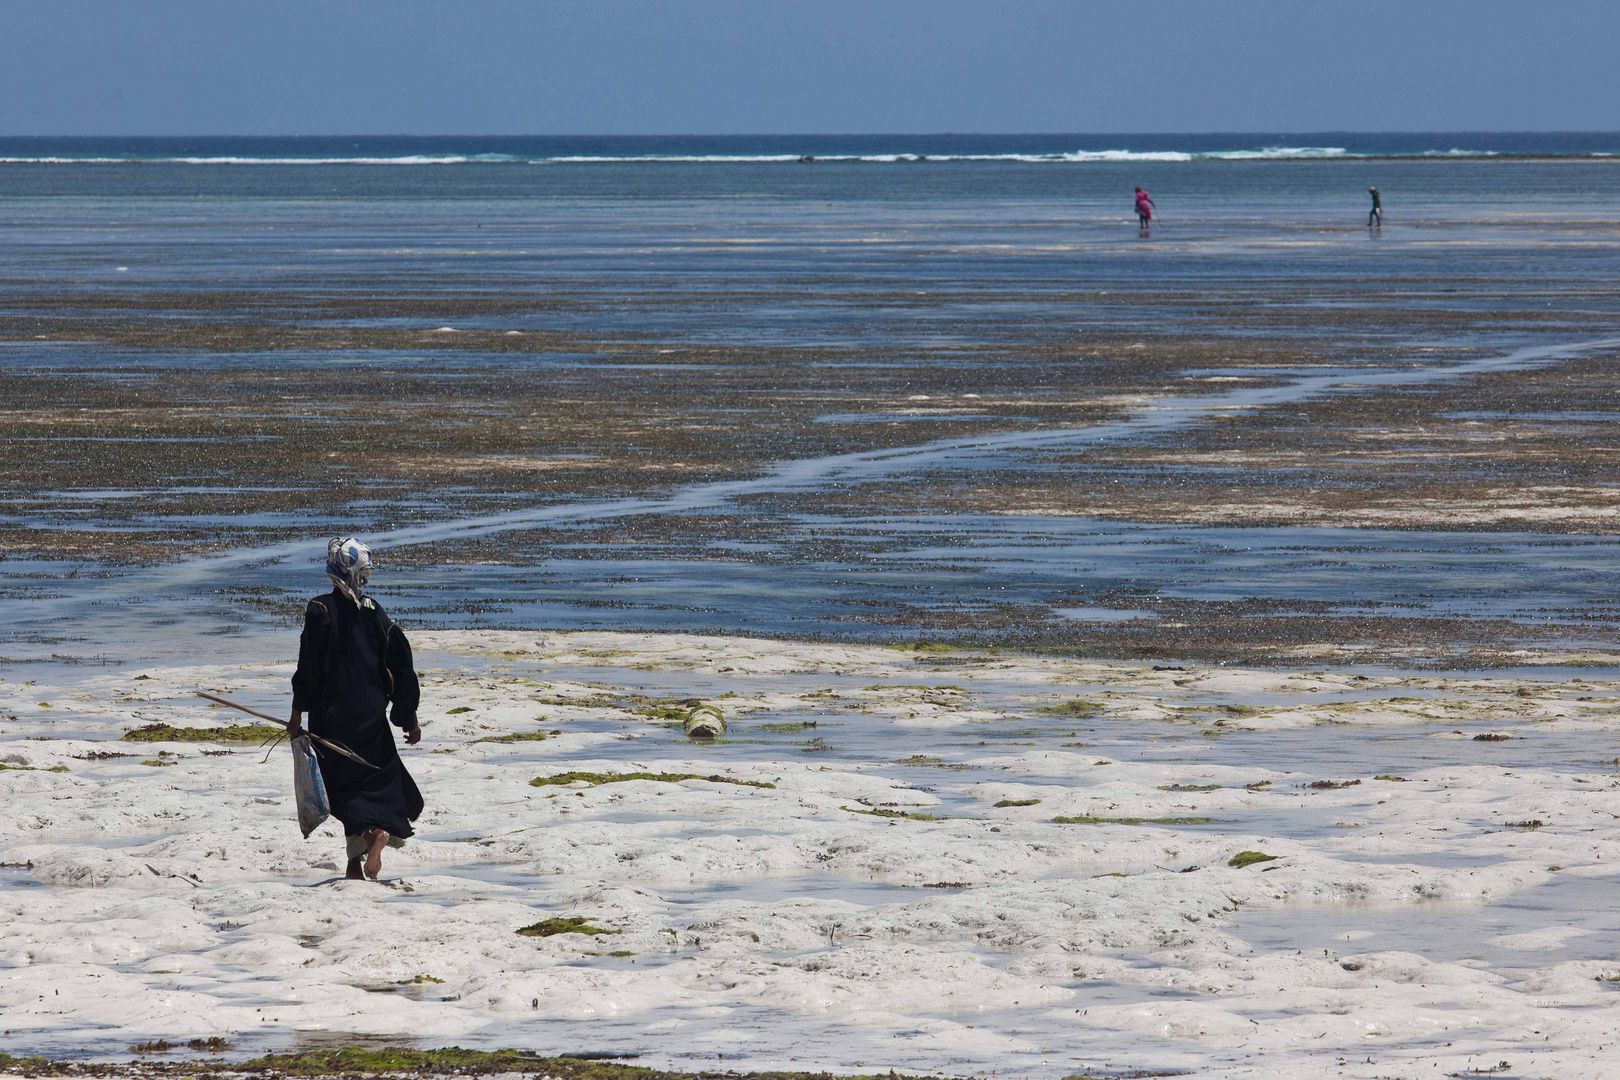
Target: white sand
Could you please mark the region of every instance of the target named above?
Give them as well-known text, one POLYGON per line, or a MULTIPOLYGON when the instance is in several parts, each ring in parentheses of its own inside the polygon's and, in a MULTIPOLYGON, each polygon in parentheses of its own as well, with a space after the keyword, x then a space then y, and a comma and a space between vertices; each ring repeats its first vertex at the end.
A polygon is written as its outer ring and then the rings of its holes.
POLYGON ((1189 669, 1012 656, 939 669, 897 650, 654 635, 451 632, 417 635, 426 674, 423 745, 403 751, 429 801, 416 840, 386 857, 385 884, 330 882, 343 856, 335 822, 305 842, 293 822, 287 754, 189 744, 106 743, 126 729, 154 721, 203 726, 240 719, 183 696, 200 686, 283 711, 290 664, 29 669, 25 683, 0 670, 0 851, 0 901, 0 1050, 115 1050, 148 1038, 234 1037, 240 1049, 285 1048, 317 1032, 557 1051, 635 1049, 654 1065, 924 1070, 1061 1077, 1090 1068, 1181 1068, 1224 1077, 1435 1076, 1510 1062, 1515 1076, 1611 1077, 1620 1054, 1620 961, 1612 888, 1620 871, 1620 803, 1615 778, 1617 687, 1590 679, 1541 682, 1189 669), (703 697, 725 708, 732 742, 704 747, 603 697, 643 683, 654 697, 703 697), (531 787, 528 780, 569 770, 687 772, 774 784, 766 789, 704 780, 531 787), (617 934, 521 938, 515 929, 551 916, 583 916, 617 934), (1223 818, 1225 825, 1053 824, 1053 816, 1223 818), (1036 711, 1077 697, 1101 706, 1096 719, 1036 711), (1391 736, 1409 736, 1383 768, 1362 767, 1391 736), (476 738, 553 729, 545 742, 491 743, 476 738), (1234 870, 1226 860, 1248 849, 1284 857, 1234 870), (818 723, 794 735, 751 729, 800 719, 818 723), (1321 749, 1309 770, 1286 764, 1300 747, 1321 749), (874 816, 869 810, 938 815, 934 821, 874 816))

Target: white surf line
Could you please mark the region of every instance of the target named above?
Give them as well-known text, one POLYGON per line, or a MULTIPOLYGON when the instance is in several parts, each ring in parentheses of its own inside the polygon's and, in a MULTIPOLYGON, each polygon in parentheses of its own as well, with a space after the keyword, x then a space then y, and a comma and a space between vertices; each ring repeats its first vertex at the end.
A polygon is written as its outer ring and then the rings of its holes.
MULTIPOLYGON (((1306 377, 1279 386, 1237 390, 1222 394, 1162 399, 1121 420, 1087 427, 1028 430, 937 440, 916 445, 811 458, 774 463, 764 475, 750 479, 693 485, 664 496, 564 503, 393 529, 365 537, 372 550, 482 536, 529 527, 711 509, 746 495, 808 490, 843 481, 868 481, 943 465, 962 463, 1008 450, 1059 449, 1106 443, 1160 433, 1219 412, 1245 412, 1272 405, 1295 404, 1345 390, 1426 383, 1494 371, 1533 368, 1595 349, 1620 347, 1620 337, 1524 348, 1505 354, 1445 366, 1392 371, 1346 372, 1306 377)), ((200 557, 122 577, 118 583, 131 593, 153 589, 180 589, 253 564, 312 557, 312 541, 295 540, 200 557)), ((114 597, 103 591, 97 595, 44 599, 26 603, 35 613, 56 604, 108 603, 114 597)))

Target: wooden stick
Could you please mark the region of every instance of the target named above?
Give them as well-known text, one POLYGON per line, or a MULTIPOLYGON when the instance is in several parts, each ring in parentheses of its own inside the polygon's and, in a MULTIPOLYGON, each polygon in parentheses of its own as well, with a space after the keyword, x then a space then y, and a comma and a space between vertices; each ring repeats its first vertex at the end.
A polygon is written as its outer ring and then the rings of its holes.
MULTIPOLYGON (((194 691, 196 695, 278 725, 285 729, 290 729, 290 722, 275 717, 210 693, 194 691)), ((369 768, 375 769, 379 768, 366 760, 339 742, 325 739, 306 730, 304 734, 314 742, 369 768)))

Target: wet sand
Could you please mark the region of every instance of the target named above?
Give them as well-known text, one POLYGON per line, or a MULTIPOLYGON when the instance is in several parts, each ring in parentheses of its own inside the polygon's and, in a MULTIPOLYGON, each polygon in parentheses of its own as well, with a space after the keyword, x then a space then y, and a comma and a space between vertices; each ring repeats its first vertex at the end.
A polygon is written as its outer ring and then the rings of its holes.
MULTIPOLYGON (((828 522, 1007 516, 1230 527, 1613 533, 1609 352, 1613 319, 1561 311, 1554 320, 1569 353, 1504 370, 1467 370, 1513 352, 1485 342, 1458 284, 1423 283, 1372 328, 1342 283, 1155 295, 1176 313, 1176 336, 1117 335, 1110 291, 1046 295, 1034 306, 994 289, 913 296, 853 291, 842 281, 821 300, 872 319, 863 339, 723 345, 686 335, 636 333, 619 340, 532 324, 588 320, 593 289, 553 298, 412 291, 392 295, 26 290, 26 315, 7 319, 12 360, 0 367, 6 510, 0 533, 20 593, 38 566, 155 566, 286 544, 318 532, 357 531, 380 539, 395 567, 417 573, 473 560, 519 567, 610 560, 871 560, 871 542, 844 538, 828 522), (833 476, 812 486, 768 482, 792 464, 1021 433, 1058 437, 913 464, 877 477, 833 476), (447 541, 387 539, 389 531, 506 514, 515 506, 565 509, 566 525, 516 522, 447 541), (733 482, 746 487, 687 508, 680 494, 733 482), (573 513, 627 498, 651 501, 634 512, 573 513), (1068 301, 1076 319, 1055 328, 1048 312, 1068 301), (953 324, 954 335, 891 325, 917 322, 953 324), (1412 344, 1415 328, 1456 344, 1412 344)), ((850 622, 820 616, 814 632, 833 636, 905 633, 964 644, 1285 662, 1295 656, 1498 664, 1520 646, 1614 644, 1610 627, 1569 602, 1557 625, 1482 611, 1339 610, 1339 594, 1213 601, 1105 586, 1076 591, 1044 577, 1032 596, 1004 597, 1002 585, 956 578, 956 600, 885 598, 850 622), (1151 598, 1155 627, 1077 624, 1050 614, 1066 604, 1127 605, 1151 598)), ((740 295, 620 294, 618 320, 642 326, 713 319, 740 295)), ((224 583, 239 612, 297 613, 299 593, 224 583)), ((1547 334, 1544 311, 1497 312, 1488 341, 1547 334)), ((747 304, 816 307, 816 298, 753 291, 747 304)))
POLYGON ((81 169, 29 195, 9 173, 4 231, 17 255, 0 286, 0 786, 15 814, 0 825, 2 1050, 119 1059, 138 1038, 230 1038, 234 1055, 360 1043, 623 1052, 693 1071, 762 1068, 1075 1076, 1182 1070, 1279 1078, 1484 1070, 1598 1077, 1614 1047, 1613 841, 1616 511, 1614 193, 1594 189, 1578 216, 1500 187, 1611 183, 1593 166, 1513 163, 1509 173, 1392 163, 1424 190, 1380 233, 1339 225, 1320 171, 1186 167, 1211 187, 1150 237, 1057 189, 1011 199, 984 181, 890 192, 875 173, 792 172, 812 194, 724 191, 530 196, 533 169, 416 175, 81 169), (230 744, 119 742, 130 727, 220 721, 184 693, 211 686, 281 712, 295 627, 329 534, 374 540, 377 594, 423 648, 430 741, 408 753, 432 808, 382 886, 336 882, 337 837, 296 841, 283 762, 230 744), (694 745, 670 724, 696 700, 726 711, 726 740, 694 745), (583 919, 588 931, 521 936, 547 919, 583 919))
POLYGON ((1616 670, 1529 678, 1265 671, 955 653, 947 680, 925 656, 893 649, 672 636, 458 631, 420 634, 428 738, 405 757, 431 798, 416 839, 387 857, 383 885, 336 880, 341 841, 330 825, 299 841, 284 758, 226 744, 116 741, 128 729, 230 723, 188 695, 198 685, 256 703, 279 698, 290 662, 32 670, 35 680, 0 682, 8 818, 0 828, 8 1045, 28 1051, 118 1056, 133 1042, 228 1037, 237 1058, 290 1046, 356 1043, 639 1053, 636 1064, 674 1068, 998 1071, 1049 1077, 1166 1069, 1235 1076, 1376 1076, 1512 1064, 1522 1074, 1599 1078, 1608 1066, 1619 929, 1603 896, 1616 874, 1616 670), (686 740, 674 715, 702 700, 726 713, 727 736, 708 744, 686 740), (587 930, 535 938, 516 932, 549 919, 580 919, 587 930))

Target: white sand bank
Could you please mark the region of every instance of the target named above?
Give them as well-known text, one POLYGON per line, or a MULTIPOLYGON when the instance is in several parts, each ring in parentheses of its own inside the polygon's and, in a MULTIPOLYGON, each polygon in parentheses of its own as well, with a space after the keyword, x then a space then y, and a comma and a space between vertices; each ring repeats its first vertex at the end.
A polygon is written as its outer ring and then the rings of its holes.
POLYGON ((1060 1077, 1089 1069, 1172 1068, 1254 1077, 1439 1075, 1511 1062, 1516 1076, 1609 1077, 1620 1048, 1620 943, 1620 796, 1615 777, 1620 686, 1559 675, 1540 681, 1189 669, 1031 657, 934 657, 878 648, 653 635, 450 632, 416 634, 425 678, 423 745, 403 751, 429 802, 415 839, 385 860, 386 885, 332 881, 343 855, 335 822, 304 842, 293 821, 287 753, 196 743, 107 742, 144 723, 208 726, 244 719, 185 696, 201 687, 284 712, 293 638, 267 641, 264 664, 0 670, 0 912, 0 1050, 106 1051, 151 1038, 234 1037, 240 1049, 286 1048, 317 1032, 545 1050, 640 1050, 643 1064, 904 1069, 1060 1077), (722 744, 691 744, 655 710, 695 698, 719 704, 731 727, 722 744), (565 771, 684 773, 725 778, 530 786, 565 771), (520 926, 576 916, 612 933, 519 937, 520 926), (1231 867, 1244 850, 1281 858, 1231 867), (488 741, 547 731, 543 741, 488 741))

